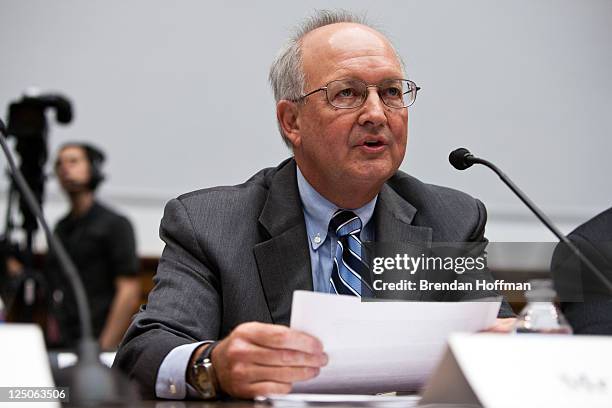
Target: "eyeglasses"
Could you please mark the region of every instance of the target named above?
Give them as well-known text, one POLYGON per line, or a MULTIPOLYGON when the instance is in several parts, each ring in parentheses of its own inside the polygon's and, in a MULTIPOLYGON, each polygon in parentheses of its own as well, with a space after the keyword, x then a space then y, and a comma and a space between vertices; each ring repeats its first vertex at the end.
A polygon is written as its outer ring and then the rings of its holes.
POLYGON ((316 89, 300 97, 298 101, 303 99, 319 91, 325 91, 328 102, 333 106, 340 109, 350 109, 362 106, 366 101, 368 94, 368 88, 373 87, 377 88, 378 94, 385 105, 394 108, 405 108, 411 106, 416 99, 417 91, 421 89, 412 81, 404 79, 392 79, 386 80, 377 85, 369 85, 363 81, 356 79, 343 79, 329 82, 326 86, 316 89))

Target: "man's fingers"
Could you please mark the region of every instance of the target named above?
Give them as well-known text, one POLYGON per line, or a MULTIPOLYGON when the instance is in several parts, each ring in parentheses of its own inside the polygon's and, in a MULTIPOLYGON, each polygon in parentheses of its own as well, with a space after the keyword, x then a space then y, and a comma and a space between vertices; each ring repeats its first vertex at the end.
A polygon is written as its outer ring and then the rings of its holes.
POLYGON ((298 351, 285 349, 279 350, 261 348, 261 360, 260 364, 274 366, 301 366, 319 368, 328 364, 328 356, 324 353, 315 354, 305 353, 298 351))
POLYGON ((249 342, 247 340, 238 338, 228 348, 226 357, 231 361, 242 362, 250 362, 255 364, 271 366, 292 366, 321 367, 327 364, 328 358, 325 353, 315 354, 305 353, 300 351, 285 349, 275 349, 263 347, 249 342))
POLYGON ((263 347, 283 349, 295 350, 311 354, 321 354, 323 351, 323 346, 321 342, 314 337, 303 332, 279 325, 266 324, 255 322, 243 324, 236 328, 236 334, 247 339, 253 343, 263 347))
POLYGON ((494 324, 494 325, 484 330, 484 332, 503 333, 507 333, 511 331, 516 320, 516 318, 498 318, 494 324))
MULTIPOLYGON (((318 368, 310 367, 278 367, 255 365, 251 365, 238 375, 242 377, 249 383, 255 383, 269 381, 277 383, 287 383, 287 384, 299 381, 304 381, 316 377, 320 371, 318 368)), ((237 369, 242 370, 238 365, 237 369)))
POLYGON ((323 346, 319 340, 305 333, 282 326, 253 322, 241 324, 213 350, 212 360, 215 367, 221 388, 231 395, 245 398, 276 393, 281 394, 290 392, 292 383, 313 378, 319 374, 320 367, 327 364, 327 356, 323 351, 323 346))
POLYGON ((253 398, 257 396, 264 396, 272 394, 286 394, 290 392, 292 387, 291 384, 266 381, 250 384, 247 392, 244 396, 244 398, 253 398))

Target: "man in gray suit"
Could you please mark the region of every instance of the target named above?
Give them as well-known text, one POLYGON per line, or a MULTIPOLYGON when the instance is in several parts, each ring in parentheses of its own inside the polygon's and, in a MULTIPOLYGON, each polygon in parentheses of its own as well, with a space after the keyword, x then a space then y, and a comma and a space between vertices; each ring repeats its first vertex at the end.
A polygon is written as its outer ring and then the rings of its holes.
MULTIPOLYGON (((114 362, 138 382, 144 395, 162 398, 213 397, 221 392, 246 399, 261 394, 290 392, 292 383, 314 377, 327 362, 321 341, 305 333, 288 328, 293 291, 301 289, 343 293, 348 290, 359 296, 358 289, 338 287, 341 273, 334 261, 341 243, 368 241, 389 242, 413 242, 426 245, 436 242, 483 242, 486 211, 480 202, 458 191, 426 184, 398 170, 405 153, 407 141, 408 107, 414 102, 418 88, 405 78, 403 67, 392 45, 383 35, 346 12, 321 12, 305 22, 273 62, 270 77, 275 94, 279 129, 294 156, 274 168, 262 170, 242 185, 206 189, 186 194, 167 203, 159 234, 166 244, 147 304, 135 317, 114 362), (339 232, 346 223, 358 225, 346 237, 339 232), (345 224, 330 229, 338 215, 347 216, 345 224)), ((499 317, 512 317, 512 312, 505 306, 499 317)), ((497 329, 503 329, 510 321, 499 319, 497 329)))
MULTIPOLYGON (((552 258, 551 267, 558 293, 561 300, 561 308, 576 334, 612 335, 612 296, 598 277, 579 261, 570 249, 564 243, 558 243, 552 258)), ((595 266, 602 273, 610 280, 612 276, 612 208, 609 208, 576 228, 567 236, 585 255, 595 266)))

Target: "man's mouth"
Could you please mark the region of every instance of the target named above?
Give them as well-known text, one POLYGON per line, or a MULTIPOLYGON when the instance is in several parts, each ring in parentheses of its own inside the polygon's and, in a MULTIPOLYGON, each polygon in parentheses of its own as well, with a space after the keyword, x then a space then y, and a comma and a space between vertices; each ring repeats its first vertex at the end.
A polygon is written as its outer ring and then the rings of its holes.
POLYGON ((382 146, 385 144, 380 140, 366 140, 363 144, 364 146, 369 147, 377 147, 382 146))
POLYGON ((357 145, 363 153, 364 152, 367 154, 378 154, 384 151, 387 147, 386 138, 383 136, 367 136, 360 140, 357 145))

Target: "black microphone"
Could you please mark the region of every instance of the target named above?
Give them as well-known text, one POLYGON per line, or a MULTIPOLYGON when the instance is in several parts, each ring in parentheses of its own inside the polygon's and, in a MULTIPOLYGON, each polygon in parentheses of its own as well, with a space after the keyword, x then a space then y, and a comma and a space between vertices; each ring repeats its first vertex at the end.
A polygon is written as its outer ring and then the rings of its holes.
POLYGON ((456 169, 460 170, 464 170, 472 166, 475 163, 471 160, 474 156, 467 149, 463 148, 459 148, 449 153, 449 161, 456 169))
POLYGON ((470 167, 474 164, 481 164, 493 170, 500 178, 536 216, 554 235, 570 249, 573 253, 604 285, 612 294, 612 282, 582 253, 552 222, 498 167, 487 160, 476 157, 467 148, 458 148, 450 153, 449 160, 452 166, 459 170, 464 170, 470 167))
POLYGON ((66 385, 70 386, 70 405, 83 406, 108 405, 128 405, 137 399, 135 391, 122 373, 104 366, 99 360, 99 346, 93 334, 90 312, 88 305, 87 296, 82 281, 73 262, 61 242, 51 231, 44 217, 34 194, 28 185, 22 173, 16 165, 6 141, 6 127, 0 119, 0 144, 8 163, 11 174, 23 198, 43 229, 50 249, 54 251, 62 271, 66 276, 74 292, 81 329, 81 337, 78 347, 78 361, 76 365, 68 368, 61 380, 70 382, 66 385))

